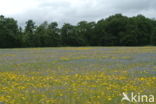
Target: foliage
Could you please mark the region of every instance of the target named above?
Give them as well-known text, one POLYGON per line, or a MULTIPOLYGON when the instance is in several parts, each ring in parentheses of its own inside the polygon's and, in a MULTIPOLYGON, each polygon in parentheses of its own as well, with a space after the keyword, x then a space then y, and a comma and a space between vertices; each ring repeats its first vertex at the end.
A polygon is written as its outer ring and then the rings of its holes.
POLYGON ((17 24, 17 21, 12 18, 5 18, 4 16, 0 16, 0 48, 17 47, 43 47, 70 46, 137 46, 152 45, 156 45, 156 21, 153 19, 146 18, 145 16, 141 15, 139 15, 132 17, 123 16, 122 14, 116 14, 104 19, 94 22, 80 21, 76 26, 66 23, 60 28, 58 26, 57 22, 53 22, 51 23, 45 22, 37 26, 33 20, 28 20, 24 29, 23 31, 17 24))

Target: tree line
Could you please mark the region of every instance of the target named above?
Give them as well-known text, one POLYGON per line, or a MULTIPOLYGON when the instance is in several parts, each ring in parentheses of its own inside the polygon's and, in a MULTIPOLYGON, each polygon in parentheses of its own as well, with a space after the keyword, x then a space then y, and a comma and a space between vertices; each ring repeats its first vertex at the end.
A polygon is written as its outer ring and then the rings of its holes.
POLYGON ((113 15, 108 17, 109 18, 98 20, 100 21, 94 22, 81 21, 76 25, 72 25, 68 23, 65 23, 60 29, 57 22, 47 23, 49 22, 44 22, 37 26, 33 20, 29 20, 27 21, 24 29, 19 26, 18 25, 16 20, 12 18, 7 18, 2 15, 0 17, 0 48, 5 48, 26 47, 48 47, 69 46, 139 46, 152 45, 156 45, 156 20, 148 18, 142 15, 139 15, 132 17, 123 16, 122 14, 117 14, 113 15))

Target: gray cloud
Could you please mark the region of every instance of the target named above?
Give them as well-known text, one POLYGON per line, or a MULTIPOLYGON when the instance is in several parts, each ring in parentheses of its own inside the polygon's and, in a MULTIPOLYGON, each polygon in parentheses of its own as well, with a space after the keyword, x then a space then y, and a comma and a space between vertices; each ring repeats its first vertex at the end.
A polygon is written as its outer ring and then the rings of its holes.
MULTIPOLYGON (((155 18, 156 16, 155 12, 156 10, 156 1, 154 0, 37 0, 32 0, 29 2, 35 2, 36 5, 33 8, 32 6, 27 8, 22 11, 24 12, 16 13, 9 15, 15 18, 19 21, 20 24, 24 24, 25 21, 29 19, 33 19, 36 23, 40 24, 42 22, 46 20, 50 22, 55 21, 57 21, 60 25, 64 23, 68 23, 75 24, 79 21, 84 20, 91 21, 95 21, 99 19, 104 18, 116 13, 121 13, 128 16, 133 16, 138 14, 142 14, 146 16, 151 18, 155 18)), ((28 5, 30 4, 25 4, 28 5)))

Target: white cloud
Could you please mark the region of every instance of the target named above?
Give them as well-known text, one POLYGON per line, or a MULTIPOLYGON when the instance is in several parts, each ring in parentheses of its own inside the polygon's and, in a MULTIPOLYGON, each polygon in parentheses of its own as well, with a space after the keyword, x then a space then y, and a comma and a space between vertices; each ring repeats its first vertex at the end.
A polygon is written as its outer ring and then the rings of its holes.
POLYGON ((17 14, 17 16, 19 12, 20 13, 27 11, 29 9, 33 9, 37 8, 37 7, 39 3, 37 0, 0 0, 0 14, 8 15, 12 15, 17 14))
POLYGON ((149 17, 156 17, 155 10, 156 12, 156 1, 154 0, 0 0, 0 14, 7 16, 13 17, 18 20, 20 24, 22 24, 27 20, 32 18, 35 22, 40 23, 46 20, 51 22, 52 21, 56 21, 63 25, 64 22, 68 22, 74 24, 78 22, 78 21, 85 20, 91 21, 96 20, 107 17, 110 15, 117 13, 122 13, 125 15, 132 16, 138 14, 142 14, 149 17))

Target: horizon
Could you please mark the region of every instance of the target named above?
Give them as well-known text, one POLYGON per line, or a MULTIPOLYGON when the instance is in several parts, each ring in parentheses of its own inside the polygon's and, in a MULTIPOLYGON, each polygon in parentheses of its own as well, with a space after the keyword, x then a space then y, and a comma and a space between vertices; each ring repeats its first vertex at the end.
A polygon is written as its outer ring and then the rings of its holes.
POLYGON ((122 14, 120 15, 125 16, 129 18, 136 17, 140 15, 144 16, 145 17, 150 19, 155 20, 156 18, 151 18, 146 16, 142 14, 138 14, 133 16, 127 16, 121 13, 115 13, 117 14, 113 14, 108 16, 104 18, 99 19, 94 21, 95 20, 91 21, 85 20, 81 20, 74 24, 66 22, 65 22, 61 24, 59 24, 58 21, 50 21, 44 20, 46 21, 40 21, 40 23, 36 23, 33 19, 29 19, 23 22, 22 26, 20 23, 19 25, 19 21, 13 17, 8 17, 2 14, 0 14, 0 16, 4 16, 6 18, 12 18, 17 21, 18 26, 22 28, 23 30, 25 28, 26 24, 26 23, 28 20, 32 20, 34 21, 36 26, 38 26, 45 22, 49 23, 48 24, 53 22, 57 22, 58 24, 58 27, 61 28, 63 28, 61 27, 65 24, 70 24, 74 26, 78 25, 79 22, 84 21, 89 22, 93 22, 97 23, 99 21, 104 19, 104 20, 110 17, 110 16, 114 16, 118 14, 122 14))

